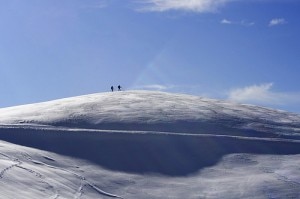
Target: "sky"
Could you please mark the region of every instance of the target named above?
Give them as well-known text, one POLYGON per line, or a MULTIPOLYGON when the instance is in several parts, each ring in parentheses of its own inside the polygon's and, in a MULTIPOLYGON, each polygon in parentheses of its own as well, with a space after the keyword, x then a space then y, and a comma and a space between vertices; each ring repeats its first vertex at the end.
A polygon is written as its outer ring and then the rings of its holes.
POLYGON ((0 0, 0 107, 6 107, 99 92, 109 92, 112 85, 116 87, 120 84, 124 90, 143 89, 182 93, 258 105, 300 113, 300 19, 300 0, 294 0, 8 0, 0 0))

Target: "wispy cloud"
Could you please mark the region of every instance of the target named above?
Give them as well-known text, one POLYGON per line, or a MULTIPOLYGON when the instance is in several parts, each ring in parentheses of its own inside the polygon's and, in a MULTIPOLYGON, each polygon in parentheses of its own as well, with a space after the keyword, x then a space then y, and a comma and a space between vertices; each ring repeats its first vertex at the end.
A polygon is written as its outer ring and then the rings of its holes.
POLYGON ((143 6, 138 10, 143 11, 153 11, 160 12, 172 10, 179 10, 197 12, 201 13, 208 12, 214 12, 218 10, 221 7, 228 3, 237 0, 141 0, 137 2, 140 2, 143 6))
POLYGON ((251 26, 255 25, 255 22, 249 22, 244 20, 240 21, 234 21, 226 19, 222 19, 220 22, 221 24, 228 25, 236 25, 247 26, 251 26))
POLYGON ((228 19, 224 19, 219 22, 222 24, 230 24, 228 25, 233 24, 233 21, 227 20, 228 19))
POLYGON ((287 23, 287 21, 283 18, 276 18, 272 19, 269 23, 270 28, 271 27, 274 26, 283 25, 287 23))
POLYGON ((239 88, 231 90, 228 94, 228 99, 233 101, 245 103, 251 103, 263 105, 286 105, 290 103, 300 103, 300 93, 290 93, 278 92, 272 91, 273 83, 265 83, 267 84, 254 85, 242 88, 239 88))
POLYGON ((106 8, 108 5, 108 1, 106 0, 99 0, 98 2, 91 4, 85 5, 84 8, 86 8, 99 9, 106 8))
POLYGON ((240 24, 244 26, 251 26, 255 25, 255 22, 253 22, 241 21, 241 23, 240 24))
POLYGON ((136 89, 151 90, 156 90, 160 91, 167 90, 173 88, 173 86, 169 85, 168 85, 153 84, 149 85, 146 85, 136 86, 131 89, 136 89))
POLYGON ((277 98, 274 98, 274 95, 270 90, 273 85, 273 83, 266 83, 268 84, 255 85, 249 86, 247 87, 234 89, 229 92, 229 99, 234 101, 243 102, 264 102, 275 101, 273 100, 277 98))

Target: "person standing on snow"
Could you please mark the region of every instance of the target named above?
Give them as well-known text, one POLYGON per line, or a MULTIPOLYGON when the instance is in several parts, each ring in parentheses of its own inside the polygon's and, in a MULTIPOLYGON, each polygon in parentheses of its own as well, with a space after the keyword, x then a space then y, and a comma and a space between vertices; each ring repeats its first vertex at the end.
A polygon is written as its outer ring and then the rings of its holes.
POLYGON ((121 87, 122 88, 119 84, 118 86, 118 91, 121 91, 121 87))
POLYGON ((114 87, 112 85, 111 87, 111 91, 113 92, 114 91, 114 87))

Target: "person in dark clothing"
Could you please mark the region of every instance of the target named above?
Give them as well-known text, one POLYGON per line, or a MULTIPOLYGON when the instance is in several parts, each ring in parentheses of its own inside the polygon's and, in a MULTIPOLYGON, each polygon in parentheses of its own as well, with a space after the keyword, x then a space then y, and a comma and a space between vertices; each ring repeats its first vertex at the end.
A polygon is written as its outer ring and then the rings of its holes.
POLYGON ((119 85, 118 86, 118 89, 120 92, 122 87, 119 85))
POLYGON ((114 91, 114 87, 112 85, 111 87, 111 91, 113 92, 114 91))

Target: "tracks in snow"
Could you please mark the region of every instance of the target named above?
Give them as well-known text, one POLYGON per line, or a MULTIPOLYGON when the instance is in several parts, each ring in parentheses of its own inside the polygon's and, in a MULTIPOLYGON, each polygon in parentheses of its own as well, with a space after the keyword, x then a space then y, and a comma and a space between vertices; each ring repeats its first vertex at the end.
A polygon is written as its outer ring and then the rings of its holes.
MULTIPOLYGON (((76 178, 80 180, 79 186, 74 195, 74 199, 80 199, 83 195, 84 191, 84 187, 88 186, 94 190, 96 192, 101 195, 113 198, 118 198, 123 199, 123 197, 110 193, 107 192, 101 189, 86 179, 85 177, 78 174, 70 170, 53 166, 42 162, 31 159, 30 155, 26 154, 27 155, 23 155, 23 156, 27 161, 56 170, 60 170, 68 173, 76 177, 76 178)), ((39 181, 47 185, 47 187, 50 187, 54 193, 54 195, 49 197, 52 199, 56 199, 60 197, 58 189, 50 183, 46 181, 46 177, 42 174, 39 172, 32 169, 26 168, 25 166, 21 166, 25 163, 20 160, 20 159, 7 155, 3 153, 0 153, 0 155, 4 157, 9 161, 15 162, 14 163, 0 171, 0 180, 4 177, 7 172, 12 169, 15 168, 21 169, 35 176, 39 179, 39 181)))
POLYGON ((17 168, 25 170, 25 171, 30 173, 33 174, 40 179, 40 183, 41 182, 47 185, 47 186, 52 188, 53 192, 55 192, 55 194, 52 198, 51 196, 52 199, 57 199, 59 196, 58 191, 49 183, 42 179, 43 177, 43 175, 38 172, 28 168, 21 166, 23 163, 22 161, 17 158, 13 157, 10 156, 3 153, 0 153, 0 155, 4 156, 5 157, 9 160, 17 163, 11 165, 8 167, 7 167, 0 172, 0 179, 2 179, 6 173, 7 172, 12 169, 15 168, 17 168))
POLYGON ((32 163, 44 166, 52 169, 59 170, 66 172, 74 176, 78 179, 80 180, 80 185, 74 195, 74 199, 80 199, 83 194, 83 190, 85 186, 89 186, 95 191, 101 195, 102 195, 114 198, 118 198, 123 199, 123 197, 110 193, 107 192, 101 189, 92 183, 88 181, 85 177, 78 174, 73 171, 67 169, 61 168, 47 164, 46 163, 35 160, 32 160, 31 158, 27 160, 30 160, 32 163))
POLYGON ((12 164, 9 166, 3 169, 0 173, 0 179, 2 179, 7 171, 8 171, 14 168, 15 167, 16 167, 22 164, 23 163, 19 160, 15 158, 11 158, 11 157, 5 154, 1 153, 0 154, 1 155, 5 157, 9 160, 16 163, 12 164))
POLYGON ((49 168, 56 169, 64 171, 73 175, 80 180, 80 185, 78 189, 77 190, 76 194, 74 196, 75 199, 79 199, 82 196, 84 187, 86 186, 90 186, 93 190, 100 194, 108 197, 117 198, 123 199, 123 197, 110 193, 107 192, 101 189, 92 183, 88 181, 85 177, 78 174, 70 170, 53 166, 39 161, 33 160, 32 161, 33 163, 45 166, 49 168))
POLYGON ((12 166, 7 167, 0 172, 0 179, 2 179, 4 177, 5 173, 11 169, 20 165, 22 163, 18 163, 14 164, 10 165, 12 166))

